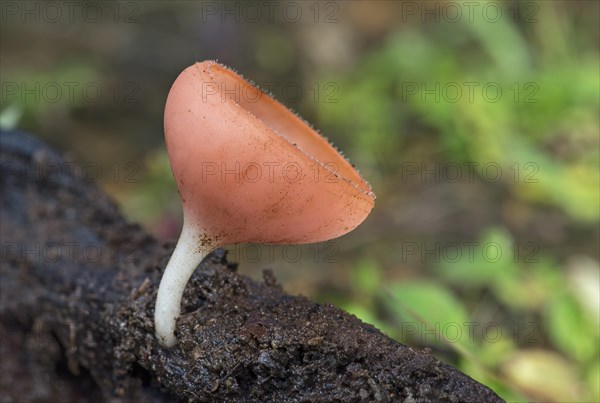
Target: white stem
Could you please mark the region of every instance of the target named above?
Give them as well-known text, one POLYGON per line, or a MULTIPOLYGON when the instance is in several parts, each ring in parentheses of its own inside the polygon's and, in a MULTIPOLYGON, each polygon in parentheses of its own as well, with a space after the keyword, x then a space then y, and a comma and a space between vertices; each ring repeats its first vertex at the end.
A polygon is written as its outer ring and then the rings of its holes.
POLYGON ((215 248, 211 245, 202 245, 199 240, 198 227, 185 219, 180 237, 172 255, 163 274, 158 291, 155 309, 155 333, 161 346, 169 348, 175 345, 177 341, 174 333, 177 319, 180 315, 180 308, 183 292, 188 281, 198 264, 215 248))

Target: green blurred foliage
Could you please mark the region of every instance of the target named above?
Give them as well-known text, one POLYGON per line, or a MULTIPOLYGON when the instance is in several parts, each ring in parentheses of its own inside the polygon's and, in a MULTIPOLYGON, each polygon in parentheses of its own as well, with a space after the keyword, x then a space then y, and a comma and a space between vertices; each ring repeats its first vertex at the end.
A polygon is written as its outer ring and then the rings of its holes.
POLYGON ((600 103, 597 49, 580 49, 570 46, 557 50, 555 45, 573 41, 572 23, 549 2, 538 4, 544 13, 530 33, 536 39, 547 43, 549 34, 556 41, 534 49, 509 18, 491 24, 475 12, 473 22, 458 23, 444 22, 433 25, 431 30, 405 28, 390 38, 384 46, 364 60, 349 74, 339 79, 344 97, 337 103, 324 103, 318 112, 320 120, 329 126, 355 134, 354 154, 358 156, 360 166, 375 166, 377 156, 380 163, 374 168, 382 177, 399 170, 402 160, 396 154, 409 139, 407 133, 415 130, 410 123, 417 121, 435 131, 444 149, 447 161, 475 163, 479 173, 490 161, 501 166, 502 180, 516 196, 531 202, 558 207, 577 220, 595 222, 600 216, 598 185, 600 181, 598 136, 600 103), (566 27, 561 33, 554 32, 556 25, 566 27), (565 150, 551 151, 562 144, 565 150))
POLYGON ((590 359, 598 355, 600 341, 597 323, 593 316, 582 307, 576 300, 574 296, 567 293, 561 295, 559 291, 551 301, 547 301, 547 305, 544 314, 545 319, 548 325, 548 334, 552 343, 566 356, 579 363, 586 364, 591 364, 590 359))
POLYGON ((63 114, 71 108, 75 108, 85 103, 87 99, 96 99, 102 96, 101 92, 104 87, 99 84, 101 80, 93 66, 88 61, 77 59, 63 61, 49 70, 40 71, 33 66, 12 73, 9 81, 4 82, 1 108, 3 117, 8 120, 2 122, 1 127, 6 130, 16 127, 20 119, 42 122, 52 119, 57 114, 63 114), (12 114, 18 115, 14 118, 8 118, 12 114), (81 83, 88 83, 84 89, 81 83))

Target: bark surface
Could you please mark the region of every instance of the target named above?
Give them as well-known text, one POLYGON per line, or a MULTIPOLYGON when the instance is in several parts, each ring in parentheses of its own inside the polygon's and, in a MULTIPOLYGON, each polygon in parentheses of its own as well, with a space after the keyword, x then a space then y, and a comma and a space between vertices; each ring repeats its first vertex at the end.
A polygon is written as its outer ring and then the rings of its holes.
POLYGON ((503 401, 489 389, 424 351, 417 351, 392 340, 373 327, 332 306, 316 304, 305 298, 287 295, 268 271, 261 284, 237 273, 235 264, 227 262, 224 250, 213 252, 193 275, 185 291, 177 327, 178 344, 172 349, 161 348, 154 337, 153 309, 160 278, 174 245, 163 246, 137 226, 124 220, 113 202, 93 184, 86 181, 62 156, 38 140, 22 132, 0 133, 2 175, 0 184, 2 257, 0 269, 0 353, 0 401, 97 401, 110 400, 154 402, 181 401, 271 401, 275 402, 384 401, 503 401))

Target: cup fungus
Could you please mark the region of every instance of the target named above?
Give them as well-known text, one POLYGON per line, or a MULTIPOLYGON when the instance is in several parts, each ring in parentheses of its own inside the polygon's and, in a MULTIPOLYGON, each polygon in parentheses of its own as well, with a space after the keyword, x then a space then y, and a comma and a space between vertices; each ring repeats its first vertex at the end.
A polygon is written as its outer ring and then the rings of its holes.
POLYGON ((155 332, 160 344, 168 348, 176 344, 175 327, 184 288, 194 270, 207 254, 218 246, 243 242, 270 243, 310 243, 324 241, 341 236, 358 226, 367 216, 373 207, 375 197, 369 185, 340 153, 302 119, 227 67, 212 61, 206 61, 192 65, 184 70, 175 81, 167 98, 164 117, 166 143, 173 173, 180 193, 184 216, 182 233, 163 275, 158 292, 155 310, 155 332))

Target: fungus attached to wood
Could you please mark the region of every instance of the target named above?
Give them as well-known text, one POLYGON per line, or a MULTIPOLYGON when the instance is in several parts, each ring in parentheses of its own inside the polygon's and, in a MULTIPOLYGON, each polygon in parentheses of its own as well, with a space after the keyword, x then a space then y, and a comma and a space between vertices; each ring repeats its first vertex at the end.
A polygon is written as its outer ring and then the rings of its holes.
POLYGON ((192 273, 206 255, 219 246, 243 242, 270 243, 310 243, 330 240, 351 231, 365 219, 373 207, 375 197, 369 185, 340 153, 302 119, 227 67, 212 61, 207 61, 191 65, 181 73, 172 86, 165 107, 165 137, 172 169, 182 201, 184 217, 182 233, 163 275, 158 292, 155 310, 155 332, 160 344, 169 348, 176 343, 175 328, 184 289, 192 273))

